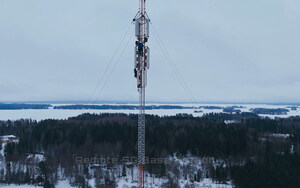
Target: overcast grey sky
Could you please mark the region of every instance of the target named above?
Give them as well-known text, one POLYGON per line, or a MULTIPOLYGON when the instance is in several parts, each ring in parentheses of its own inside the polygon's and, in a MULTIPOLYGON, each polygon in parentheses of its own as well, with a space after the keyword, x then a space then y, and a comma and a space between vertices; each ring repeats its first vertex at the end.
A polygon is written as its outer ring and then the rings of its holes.
MULTIPOLYGON (((203 102, 300 102, 300 55, 299 51, 300 15, 300 1, 290 0, 190 0, 186 1, 162 0, 147 0, 148 13, 155 27, 196 100, 203 102)), ((69 100, 88 100, 101 77, 114 52, 124 35, 137 11, 139 0, 0 0, 0 63, 1 67, 0 82, 0 101, 69 100)), ((151 67, 148 73, 147 101, 191 101, 180 84, 171 68, 166 61, 154 37, 150 35, 151 61, 151 67)), ((134 38, 124 52, 121 60, 100 95, 99 100, 137 101, 136 81, 133 77, 133 52, 134 38)), ((126 38, 126 42, 133 30, 133 26, 126 38)), ((100 87, 91 100, 99 94, 100 87)))

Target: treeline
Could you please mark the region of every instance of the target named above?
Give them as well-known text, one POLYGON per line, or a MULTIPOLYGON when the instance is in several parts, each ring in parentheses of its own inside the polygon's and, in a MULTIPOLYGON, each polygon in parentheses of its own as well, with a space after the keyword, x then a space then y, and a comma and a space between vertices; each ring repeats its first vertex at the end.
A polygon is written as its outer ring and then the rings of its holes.
MULTIPOLYGON (((139 109, 139 106, 135 105, 62 105, 60 106, 55 106, 54 109, 68 109, 72 110, 85 109, 104 110, 134 110, 139 109)), ((182 106, 176 105, 147 105, 146 107, 145 105, 145 109, 149 110, 166 109, 194 109, 195 107, 182 106)))
MULTIPOLYGON (((291 165, 300 163, 300 117, 285 119, 263 119, 254 114, 248 113, 240 114, 208 114, 200 118, 185 114, 181 114, 170 117, 162 117, 151 115, 146 115, 146 155, 151 158, 163 158, 175 154, 181 156, 191 155, 201 157, 212 157, 226 161, 225 167, 222 165, 211 168, 204 175, 220 182, 232 179, 237 187, 275 187, 279 187, 285 183, 292 187, 299 187, 299 165, 291 165), (278 181, 262 181, 262 178, 267 176, 274 178, 281 176, 278 181), (223 120, 238 119, 239 123, 226 125, 223 120), (291 135, 288 137, 281 137, 280 134, 291 135), (293 172, 298 172, 293 175, 287 176, 293 172)), ((26 161, 28 153, 43 153, 46 159, 45 163, 49 171, 56 171, 60 168, 64 169, 64 174, 68 177, 77 177, 74 185, 85 184, 87 175, 83 175, 86 167, 78 167, 74 160, 74 156, 91 157, 110 157, 121 158, 126 156, 131 157, 137 156, 137 115, 113 114, 85 114, 66 120, 46 120, 39 122, 27 120, 0 122, 0 135, 14 134, 20 138, 19 144, 8 144, 5 150, 7 162, 26 161)), ((166 176, 166 164, 153 165, 149 164, 145 167, 147 171, 158 176, 166 176)), ((107 183, 114 184, 107 174, 98 172, 102 177, 107 179, 107 183)), ((199 181, 201 172, 197 172, 194 179, 199 181)))
MULTIPOLYGON (((1 126, 0 131, 1 134, 14 134, 20 138, 20 142, 16 147, 15 152, 24 153, 38 152, 51 150, 58 156, 65 153, 75 154, 84 153, 88 156, 92 156, 99 151, 104 155, 119 156, 125 155, 136 156, 137 136, 137 115, 125 115, 121 114, 117 115, 107 114, 97 115, 85 114, 65 121, 61 120, 45 120, 38 123, 34 122, 20 121, 14 122, 9 126, 1 126), (63 152, 58 151, 63 147, 63 152), (67 144, 68 148, 64 148, 67 144)), ((237 156, 246 158, 256 148, 255 142, 266 133, 271 132, 289 133, 290 131, 279 125, 274 120, 248 119, 239 124, 225 125, 222 120, 218 120, 218 115, 211 117, 209 115, 202 118, 197 118, 187 115, 179 115, 172 117, 147 116, 146 137, 146 152, 156 157, 164 157, 176 152, 185 156, 188 152, 196 156, 212 156, 216 157, 237 156)), ((225 118, 231 115, 224 114, 225 118)), ((14 152, 11 156, 16 156, 14 152)))
POLYGON ((256 114, 261 114, 276 115, 286 115, 289 110, 284 108, 271 109, 263 108, 252 108, 254 109, 250 109, 250 111, 256 114))
POLYGON ((48 104, 22 104, 14 103, 10 104, 0 103, 0 110, 11 110, 28 109, 47 109, 52 106, 48 104))

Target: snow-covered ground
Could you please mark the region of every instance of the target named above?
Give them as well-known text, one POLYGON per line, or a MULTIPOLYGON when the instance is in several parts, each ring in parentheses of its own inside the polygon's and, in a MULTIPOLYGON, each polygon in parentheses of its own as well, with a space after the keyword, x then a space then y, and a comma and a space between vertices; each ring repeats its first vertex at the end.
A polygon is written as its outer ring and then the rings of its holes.
MULTIPOLYGON (((195 184, 195 187, 200 188, 231 188, 234 186, 226 184, 221 184, 213 183, 211 179, 205 178, 204 180, 199 183, 195 184)), ((136 182, 127 182, 127 181, 123 179, 119 179, 121 180, 118 183, 117 188, 130 188, 138 186, 136 182)), ((20 185, 13 184, 7 185, 1 185, 0 183, 0 187, 3 188, 38 188, 43 186, 27 185, 26 184, 20 185)), ((70 185, 68 180, 64 180, 66 181, 59 181, 55 187, 58 188, 75 188, 70 185)), ((145 184, 152 188, 157 188, 161 187, 162 183, 165 181, 161 180, 154 179, 154 183, 145 184)), ((94 186, 90 184, 91 187, 93 188, 96 186, 94 186)), ((184 187, 182 184, 179 186, 183 188, 184 187)))
POLYGON ((2 146, 0 152, 0 158, 3 157, 4 157, 4 153, 5 143, 2 143, 2 146))
MULTIPOLYGON (((3 188, 38 188, 43 186, 26 185, 28 184, 18 185, 14 184, 6 185, 1 185, 0 183, 0 187, 3 188)), ((59 181, 57 185, 54 187, 59 188, 75 188, 73 187, 69 184, 68 180, 64 180, 66 181, 59 181)))
POLYGON ((0 169, 4 169, 5 171, 5 164, 6 166, 5 160, 4 151, 5 145, 6 144, 2 143, 2 147, 0 151, 0 169))
MULTIPOLYGON (((178 158, 175 156, 169 158, 169 167, 167 172, 173 180, 177 179, 179 187, 184 188, 188 185, 199 188, 232 188, 233 186, 231 181, 224 183, 218 183, 214 182, 209 178, 203 178, 198 182, 190 180, 192 179, 199 169, 203 173, 202 177, 206 176, 204 168, 209 160, 207 158, 201 159, 197 157, 189 156, 182 158, 178 158), (184 177, 183 172, 184 171, 190 177, 184 177), (175 176, 174 172, 178 172, 175 176), (179 169, 179 171, 175 169, 179 169)), ((166 177, 160 178, 152 176, 146 172, 145 177, 145 187, 158 188, 163 186, 166 182, 167 184, 168 180, 166 177)), ((129 168, 127 170, 127 176, 117 179, 118 188, 130 188, 137 185, 136 178, 133 182, 132 180, 129 168)), ((137 174, 137 168, 134 169, 134 174, 137 174)), ((211 161, 217 165, 218 161, 211 161)), ((213 165, 215 164, 210 164, 213 165)))
MULTIPOLYGON (((127 114, 134 113, 138 113, 138 110, 68 110, 58 109, 48 108, 50 109, 33 110, 35 109, 21 110, 0 110, 0 120, 5 120, 32 119, 40 121, 46 119, 68 119, 66 118, 77 116, 84 113, 123 113, 127 114)), ((241 106, 244 108, 235 108, 245 112, 250 112, 250 108, 266 108, 271 109, 284 108, 290 111, 285 115, 262 115, 260 116, 273 118, 278 117, 284 118, 292 116, 300 115, 300 108, 297 108, 297 110, 291 110, 290 105, 280 105, 258 104, 165 104, 168 105, 193 106, 193 107, 206 106, 231 107, 229 106, 241 106)), ((195 109, 166 109, 150 110, 146 110, 146 114, 153 114, 161 116, 166 116, 175 115, 179 113, 184 113, 191 114, 194 116, 201 116, 207 113, 213 113, 219 113, 224 111, 221 109, 206 109, 202 108, 197 110, 202 112, 195 112, 195 109)), ((166 105, 164 104, 158 104, 155 103, 147 105, 166 105)), ((53 104, 53 106, 59 106, 64 104, 53 104)), ((116 104, 109 104, 112 105, 118 105, 116 104)), ((129 103, 125 105, 130 105, 129 103)), ((131 105, 136 105, 135 103, 131 105)))
MULTIPOLYGON (((194 186, 198 188, 233 188, 233 185, 231 184, 221 184, 213 182, 212 180, 208 178, 204 178, 201 182, 193 183, 194 186)), ((165 184, 167 180, 165 179, 149 178, 148 182, 145 182, 145 187, 158 188, 160 188, 164 182, 165 184)), ((123 179, 121 179, 118 183, 118 188, 127 188, 136 187, 137 185, 137 183, 136 182, 126 181, 123 179)), ((181 179, 179 182, 179 186, 182 188, 184 188, 188 183, 188 181, 184 180, 181 179)))
POLYGON ((14 184, 6 185, 1 185, 0 183, 0 187, 3 188, 31 188, 38 187, 36 188, 40 187, 42 186, 25 185, 18 185, 14 184))

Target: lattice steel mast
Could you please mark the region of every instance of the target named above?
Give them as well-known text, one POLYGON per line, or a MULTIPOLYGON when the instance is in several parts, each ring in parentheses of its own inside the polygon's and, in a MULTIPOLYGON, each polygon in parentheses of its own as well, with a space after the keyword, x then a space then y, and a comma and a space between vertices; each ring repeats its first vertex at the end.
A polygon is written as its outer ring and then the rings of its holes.
POLYGON ((135 34, 137 38, 135 45, 134 68, 134 75, 137 80, 137 86, 139 94, 139 104, 138 127, 138 188, 144 188, 144 178, 145 156, 145 89, 147 82, 147 69, 149 69, 150 51, 149 47, 146 44, 148 40, 149 36, 149 24, 150 20, 146 13, 146 0, 139 0, 140 2, 139 11, 133 21, 135 22, 135 34))

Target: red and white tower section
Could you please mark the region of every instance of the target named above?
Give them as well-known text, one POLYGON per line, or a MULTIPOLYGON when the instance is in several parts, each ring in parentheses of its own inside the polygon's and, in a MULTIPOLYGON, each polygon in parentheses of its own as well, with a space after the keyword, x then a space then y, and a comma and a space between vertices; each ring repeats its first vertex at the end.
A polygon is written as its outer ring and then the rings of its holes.
POLYGON ((148 42, 149 34, 149 26, 150 20, 147 15, 146 10, 146 0, 140 0, 140 4, 139 11, 134 19, 135 27, 135 31, 136 39, 134 53, 134 76, 137 80, 137 87, 139 94, 139 103, 138 126, 138 188, 144 188, 144 179, 145 157, 145 89, 147 82, 147 70, 149 69, 150 55, 150 50, 146 43, 148 42))

